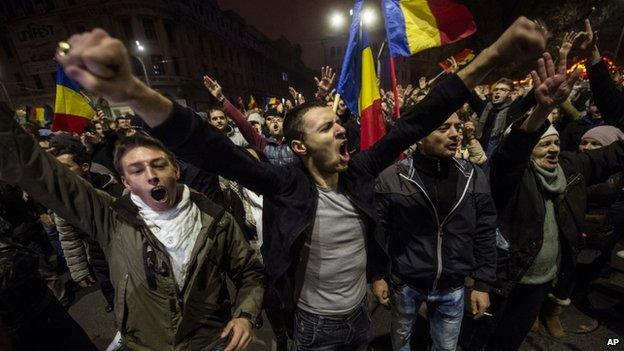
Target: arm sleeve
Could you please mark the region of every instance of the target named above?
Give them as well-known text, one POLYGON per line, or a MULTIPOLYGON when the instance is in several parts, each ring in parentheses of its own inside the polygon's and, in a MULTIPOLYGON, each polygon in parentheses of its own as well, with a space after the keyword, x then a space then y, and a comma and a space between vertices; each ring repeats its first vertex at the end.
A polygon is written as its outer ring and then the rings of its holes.
POLYGON ((222 230, 226 231, 228 240, 227 246, 227 250, 229 258, 227 273, 237 289, 236 299, 234 302, 232 314, 235 318, 240 317, 243 313, 251 316, 254 321, 259 320, 262 309, 262 302, 264 294, 263 275, 264 269, 258 257, 246 239, 241 229, 231 215, 226 212, 221 220, 222 230))
POLYGON ((406 113, 388 133, 371 148, 356 155, 350 166, 360 167, 365 172, 375 177, 395 160, 402 151, 406 149, 416 141, 426 136, 441 125, 450 115, 461 107, 470 94, 463 82, 457 75, 451 75, 435 86, 425 98, 406 113))
POLYGON ((606 181, 611 175, 624 170, 624 141, 617 141, 608 146, 582 153, 578 152, 573 152, 567 153, 569 160, 573 162, 575 168, 583 174, 587 186, 596 184, 606 181))
POLYGON ((516 121, 522 119, 525 115, 532 107, 536 105, 536 101, 534 91, 532 88, 528 93, 514 101, 510 107, 508 113, 506 117, 506 126, 510 125, 516 121))
POLYGON ((109 205, 114 200, 108 194, 95 190, 90 184, 59 163, 56 159, 38 146, 36 140, 17 124, 13 117, 13 112, 4 105, 0 103, 0 178, 10 184, 18 186, 43 205, 56 213, 73 225, 85 232, 100 243, 103 248, 108 247, 115 220, 109 205))
POLYGON ((467 148, 469 155, 469 161, 477 165, 483 165, 487 161, 487 157, 479 141, 475 137, 468 143, 467 148))
MULTIPOLYGON (((388 238, 390 234, 391 210, 391 205, 387 198, 386 191, 387 187, 383 179, 383 174, 376 180, 375 191, 375 203, 379 221, 379 233, 380 237, 387 246, 388 238)), ((375 274, 382 275, 389 283, 390 266, 386 254, 386 264, 382 266, 376 267, 379 270, 375 274)))
POLYGON ((479 117, 482 113, 485 107, 486 103, 486 102, 481 99, 475 91, 472 91, 470 96, 468 100, 468 103, 471 108, 475 114, 479 117))
POLYGON ((208 123, 205 122, 190 109, 174 103, 172 113, 165 122, 154 128, 146 128, 150 134, 158 139, 180 159, 208 172, 218 174, 228 179, 232 180, 253 191, 265 195, 272 195, 279 192, 289 177, 285 176, 284 168, 264 163, 259 163, 243 150, 233 144, 229 138, 208 123))
POLYGON ((515 192, 529 164, 530 156, 533 149, 546 129, 549 127, 550 123, 546 123, 534 133, 526 133, 519 129, 522 121, 518 121, 512 125, 510 133, 506 135, 499 146, 496 151, 491 157, 489 161, 491 193, 498 213, 502 213, 509 200, 515 192))
POLYGON ((266 139, 257 133, 257 132, 252 126, 246 118, 229 100, 225 99, 223 106, 226 114, 232 119, 247 142, 252 145, 262 150, 266 147, 266 139))
POLYGON ((581 114, 572 104, 570 100, 567 100, 562 103, 559 106, 564 117, 571 121, 580 119, 581 115, 581 114))
POLYGON ((472 273, 475 282, 474 289, 483 292, 489 292, 489 287, 496 279, 496 263, 497 261, 496 238, 497 214, 487 181, 485 174, 478 167, 474 167, 477 176, 475 182, 475 203, 477 211, 477 224, 473 238, 473 254, 475 258, 475 267, 472 273))
POLYGON ((601 59, 598 63, 591 65, 587 68, 591 91, 596 104, 607 124, 622 125, 624 121, 624 93, 613 80, 610 75, 605 62, 601 59))
POLYGON ((56 226, 59 234, 59 238, 72 279, 77 282, 81 280, 90 274, 86 249, 80 234, 76 229, 56 214, 54 220, 56 226))

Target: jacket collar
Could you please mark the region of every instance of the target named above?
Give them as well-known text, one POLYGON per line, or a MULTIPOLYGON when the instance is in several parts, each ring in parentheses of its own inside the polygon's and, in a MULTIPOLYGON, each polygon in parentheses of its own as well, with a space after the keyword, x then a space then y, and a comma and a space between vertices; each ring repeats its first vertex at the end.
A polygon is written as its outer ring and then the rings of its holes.
MULTIPOLYGON (((403 175, 408 178, 418 182, 422 185, 422 183, 416 173, 418 171, 414 165, 415 163, 414 156, 412 155, 397 163, 397 175, 403 175)), ((456 167, 460 172, 464 179, 468 179, 472 172, 471 166, 469 162, 465 160, 458 159, 454 157, 450 157, 450 164, 456 167)), ((431 163, 431 165, 435 165, 435 163, 431 163)))
MULTIPOLYGON (((139 226, 143 226, 145 223, 140 216, 138 207, 131 201, 129 192, 115 201, 112 206, 115 211, 120 218, 125 221, 136 227, 139 226)), ((191 189, 190 200, 197 205, 202 213, 206 213, 213 217, 215 217, 223 211, 223 207, 214 203, 200 193, 196 192, 191 189)))
MULTIPOLYGON (((458 169, 459 173, 457 180, 457 185, 455 203, 451 211, 447 216, 448 219, 453 212, 463 200, 470 187, 472 182, 471 180, 474 175, 474 166, 468 161, 452 157, 451 160, 452 165, 458 169)), ((413 182, 426 198, 430 197, 425 190, 425 186, 414 165, 414 159, 412 155, 397 164, 397 174, 399 178, 405 178, 402 181, 408 180, 408 182, 413 182)), ((432 206, 432 204, 426 203, 427 207, 432 206)), ((440 217, 439 221, 444 221, 440 217)))

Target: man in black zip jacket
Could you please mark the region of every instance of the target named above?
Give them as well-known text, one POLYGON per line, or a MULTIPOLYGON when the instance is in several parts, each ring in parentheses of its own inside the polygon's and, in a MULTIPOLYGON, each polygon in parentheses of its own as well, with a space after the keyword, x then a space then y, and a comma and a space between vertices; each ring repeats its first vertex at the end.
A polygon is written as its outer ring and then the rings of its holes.
MULTIPOLYGON (((409 351, 411 334, 420 304, 426 302, 434 350, 456 350, 464 308, 464 283, 466 276, 471 275, 476 282, 470 297, 472 314, 481 317, 489 305, 489 285, 495 281, 496 259, 496 212, 485 173, 477 166, 465 160, 453 158, 461 142, 462 123, 455 112, 443 125, 418 142, 418 148, 415 154, 386 169, 379 177, 376 186, 377 205, 383 230, 388 240, 388 251, 391 258, 391 287, 390 292, 392 304, 391 335, 393 350, 409 351)), ((373 286, 375 290, 388 288, 380 281, 373 286)))
POLYGON ((366 270, 369 279, 383 277, 387 260, 383 250, 383 241, 378 235, 378 219, 374 203, 374 182, 379 173, 390 165, 403 150, 416 140, 423 138, 435 129, 468 98, 470 89, 474 88, 494 66, 515 56, 531 57, 543 51, 545 44, 545 33, 534 22, 521 17, 491 46, 485 50, 465 69, 439 83, 424 100, 404 115, 395 128, 371 148, 350 158, 346 145, 345 130, 338 122, 336 114, 322 104, 304 104, 290 112, 284 123, 284 130, 288 144, 301 160, 301 164, 282 167, 256 163, 215 128, 205 123, 191 110, 173 103, 132 76, 127 52, 122 43, 100 29, 69 38, 70 50, 57 53, 56 58, 70 77, 86 88, 111 101, 128 104, 151 128, 151 133, 162 141, 179 157, 199 167, 236 181, 250 190, 264 194, 263 232, 264 236, 263 254, 268 278, 268 289, 274 289, 281 298, 287 320, 294 325, 295 350, 322 350, 363 349, 372 336, 371 322, 366 310, 365 281, 366 270))

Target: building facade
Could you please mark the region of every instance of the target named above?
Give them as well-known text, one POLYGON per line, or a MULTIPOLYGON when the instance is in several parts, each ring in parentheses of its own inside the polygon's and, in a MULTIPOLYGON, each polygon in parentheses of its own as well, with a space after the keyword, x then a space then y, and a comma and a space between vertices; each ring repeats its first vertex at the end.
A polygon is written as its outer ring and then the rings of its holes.
POLYGON ((210 96, 203 86, 202 76, 208 74, 217 79, 228 97, 234 101, 240 96, 247 101, 252 93, 258 101, 267 96, 286 96, 289 85, 312 91, 314 74, 301 61, 301 49, 284 38, 271 40, 249 25, 234 12, 221 10, 215 0, 12 0, 0 1, 0 81, 7 92, 0 91, 0 100, 11 100, 14 106, 54 104, 56 66, 53 57, 57 43, 73 34, 99 27, 125 43, 132 57, 135 74, 145 80, 143 64, 151 86, 173 99, 199 110, 207 109, 210 96))

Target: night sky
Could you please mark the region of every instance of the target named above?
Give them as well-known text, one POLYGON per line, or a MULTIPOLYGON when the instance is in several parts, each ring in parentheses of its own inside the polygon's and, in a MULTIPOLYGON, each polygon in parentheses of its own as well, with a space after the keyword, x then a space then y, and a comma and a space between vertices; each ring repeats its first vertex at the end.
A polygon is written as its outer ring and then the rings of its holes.
MULTIPOLYGON (((341 11, 345 16, 348 21, 348 11, 354 5, 354 0, 266 0, 260 1, 238 0, 218 0, 219 6, 224 10, 231 9, 245 19, 247 23, 255 27, 272 39, 276 39, 283 35, 292 42, 300 44, 303 49, 303 60, 310 68, 316 68, 322 66, 322 51, 320 40, 325 37, 338 34, 338 30, 330 27, 329 22, 330 15, 336 11, 341 11)), ((378 16, 377 26, 383 21, 379 11, 379 1, 365 1, 366 6, 376 7, 378 16)), ((345 24, 340 31, 348 32, 348 23, 345 24)))
MULTIPOLYGON (((479 51, 494 41, 517 16, 524 15, 532 19, 539 18, 546 22, 553 35, 548 48, 551 52, 556 52, 556 48, 565 32, 571 29, 582 30, 582 18, 589 15, 593 25, 601 32, 599 46, 607 54, 615 51, 624 19, 624 0, 458 0, 468 6, 474 17, 478 28, 477 33, 471 37, 456 44, 429 50, 432 55, 426 61, 436 62, 457 52, 466 47, 479 51), (596 10, 590 11, 593 6, 596 10)), ((315 69, 321 66, 323 62, 320 39, 338 34, 338 30, 329 26, 329 16, 338 10, 346 15, 346 20, 349 21, 348 10, 353 7, 355 0, 264 0, 260 1, 238 0, 217 0, 222 9, 231 9, 243 17, 247 23, 255 27, 272 39, 276 39, 283 35, 292 42, 300 44, 303 49, 303 61, 311 68, 315 69)), ((514 62, 498 69, 500 74, 525 75, 527 67, 517 67, 514 62)), ((383 19, 379 8, 380 0, 365 0, 365 7, 371 7, 377 12, 377 28, 383 27, 383 19)), ((615 61, 624 64, 624 55, 621 51, 615 61)), ((349 22, 345 24, 339 31, 347 34, 349 22)), ((416 60, 420 53, 411 58, 416 60)))

